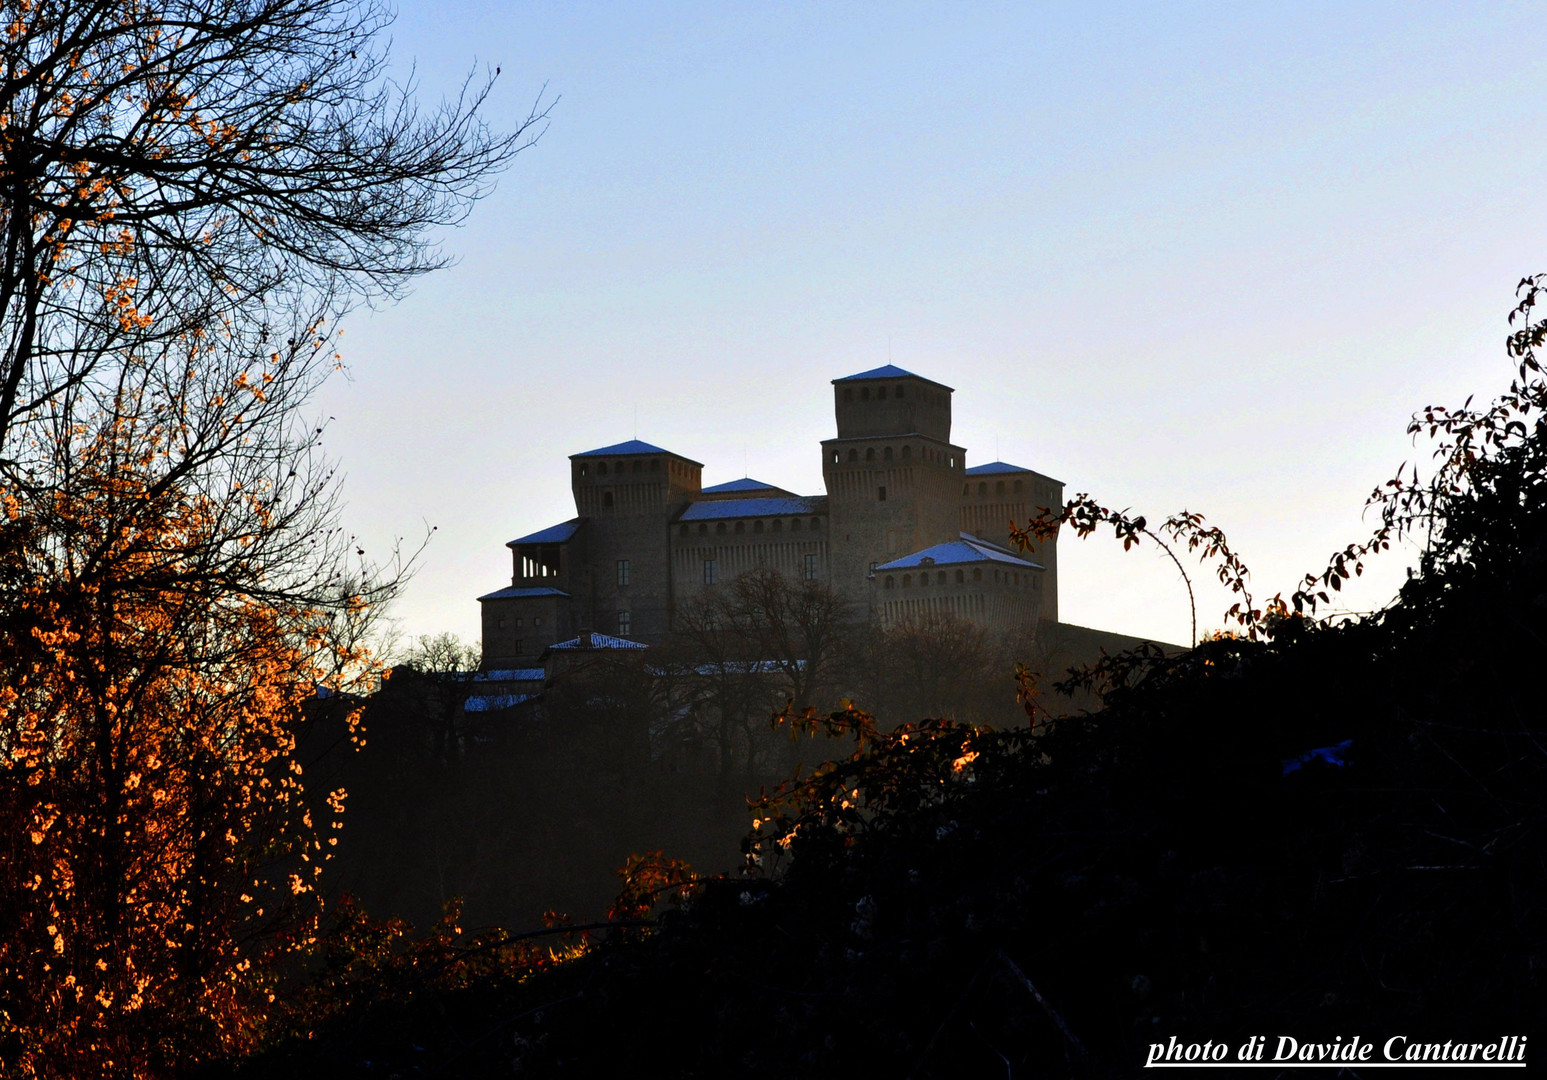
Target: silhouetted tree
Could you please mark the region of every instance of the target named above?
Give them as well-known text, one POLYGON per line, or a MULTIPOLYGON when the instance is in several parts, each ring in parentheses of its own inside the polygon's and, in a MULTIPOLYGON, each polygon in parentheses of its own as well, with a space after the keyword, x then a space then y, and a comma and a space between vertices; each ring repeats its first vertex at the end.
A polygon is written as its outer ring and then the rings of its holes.
POLYGON ((347 711, 341 692, 367 665, 359 634, 393 586, 336 527, 331 472, 299 410, 336 363, 330 325, 354 298, 389 295, 441 261, 425 230, 458 220, 523 138, 488 135, 476 115, 481 87, 426 117, 383 74, 384 8, 339 0, 39 0, 5 4, 0 44, 0 816, 0 1013, 6 1017, 0 1064, 14 1076, 162 1075, 206 1055, 250 1044, 273 984, 272 961, 308 939, 315 880, 331 840, 313 815, 341 811, 343 794, 304 800, 294 742, 305 704, 322 690, 347 711))

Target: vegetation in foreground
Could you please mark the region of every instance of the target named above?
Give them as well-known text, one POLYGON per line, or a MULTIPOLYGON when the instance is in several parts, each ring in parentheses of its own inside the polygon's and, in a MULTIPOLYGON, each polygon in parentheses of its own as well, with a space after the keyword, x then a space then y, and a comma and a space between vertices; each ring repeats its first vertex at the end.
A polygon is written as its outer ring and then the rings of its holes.
MULTIPOLYGON (((1172 519, 1159 532, 1206 549, 1241 590, 1240 633, 1207 641, 1180 658, 1128 656, 1089 676, 1111 680, 1103 712, 998 732, 941 720, 883 731, 857 710, 784 719, 794 729, 852 737, 854 752, 780 788, 758 810, 742 876, 697 881, 668 859, 634 860, 608 927, 457 947, 431 965, 400 952, 395 977, 333 1012, 331 1020, 248 1064, 247 1075, 1118 1076, 1142 1066, 1150 1042, 1279 1036, 1494 1040, 1532 1031, 1543 1010, 1547 734, 1534 681, 1547 622, 1547 392, 1536 357, 1545 325, 1534 317, 1544 279, 1522 282, 1512 390, 1485 410, 1425 410, 1412 430, 1439 439, 1434 477, 1400 476, 1373 496, 1382 521, 1371 541, 1346 549, 1291 597, 1253 606, 1238 559, 1191 514, 1172 519), (1424 543, 1418 569, 1387 611, 1325 625, 1308 617, 1374 552, 1405 536, 1424 543)), ((1153 538, 1145 523, 1076 499, 1065 520, 1153 538)))

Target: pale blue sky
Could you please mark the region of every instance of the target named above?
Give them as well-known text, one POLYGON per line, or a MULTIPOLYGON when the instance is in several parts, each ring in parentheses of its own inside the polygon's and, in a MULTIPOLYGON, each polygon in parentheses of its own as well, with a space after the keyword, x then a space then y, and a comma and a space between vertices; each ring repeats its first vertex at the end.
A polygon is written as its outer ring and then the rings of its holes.
MULTIPOLYGON (((829 380, 888 361, 956 388, 954 436, 974 465, 1002 457, 1156 518, 1185 506, 1224 527, 1270 596, 1367 531, 1362 499, 1413 452, 1403 427, 1416 407, 1493 393, 1509 380, 1501 342, 1516 280, 1544 268, 1547 77, 1541 9, 1524 5, 1316 4, 482 4, 404 0, 395 32, 396 71, 415 61, 423 97, 438 100, 475 64, 502 67, 488 118, 510 127, 542 90, 559 99, 548 131, 445 245, 460 261, 391 309, 354 316, 343 341, 353 380, 331 384, 320 404, 346 474, 347 523, 375 552, 432 524, 439 529, 396 613, 405 632, 479 635, 476 596, 509 582, 508 538, 572 517, 566 455, 635 436, 705 462, 705 484, 751 475, 806 494, 822 492, 818 441, 833 432, 829 380)), ((1065 620, 1180 641, 1188 635, 1185 593, 1161 557, 1067 537, 1061 544, 1060 602, 1065 620)), ((1402 575, 1396 558, 1353 602, 1381 604, 1402 575)), ((1227 598, 1205 590, 1199 621, 1216 627, 1227 598)))

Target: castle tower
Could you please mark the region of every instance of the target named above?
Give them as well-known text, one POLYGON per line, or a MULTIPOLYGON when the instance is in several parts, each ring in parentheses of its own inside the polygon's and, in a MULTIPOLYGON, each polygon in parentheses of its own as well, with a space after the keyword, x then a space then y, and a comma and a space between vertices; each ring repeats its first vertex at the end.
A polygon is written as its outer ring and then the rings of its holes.
POLYGON ((701 488, 702 464, 639 440, 631 441, 571 455, 572 489, 578 514, 586 523, 584 567, 572 583, 576 598, 576 627, 652 644, 663 640, 670 627, 671 603, 669 523, 701 488))
POLYGON ((869 601, 868 577, 872 567, 904 554, 959 539, 961 528, 960 487, 965 469, 965 450, 950 443, 952 389, 891 365, 833 380, 837 437, 821 443, 830 522, 832 579, 861 605, 869 601))

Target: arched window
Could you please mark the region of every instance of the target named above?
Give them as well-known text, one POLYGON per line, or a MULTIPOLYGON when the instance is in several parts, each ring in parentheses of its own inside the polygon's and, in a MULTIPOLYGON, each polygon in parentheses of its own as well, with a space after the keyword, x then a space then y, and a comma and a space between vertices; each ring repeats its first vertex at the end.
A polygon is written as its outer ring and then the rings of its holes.
POLYGON ((1021 494, 1023 489, 1021 479, 1016 479, 1013 483, 1013 490, 1015 494, 1021 494))
POLYGON ((987 482, 980 482, 978 486, 978 495, 982 497, 987 495, 987 482))
POLYGON ((911 446, 906 445, 902 447, 901 457, 903 461, 907 461, 911 459, 911 446))
POLYGON ((937 584, 943 585, 947 583, 946 572, 942 570, 937 573, 937 584))
POLYGON ((579 465, 579 476, 583 478, 588 477, 588 466, 583 463, 579 465))
POLYGON ((861 401, 867 401, 870 399, 870 392, 868 387, 863 387, 861 390, 861 401))
POLYGON ((643 471, 643 459, 635 459, 633 462, 633 472, 638 473, 643 471))
POLYGON ((699 523, 697 532, 701 535, 707 534, 708 528, 707 523, 699 523))
POLYGON ((791 526, 792 531, 800 531, 801 527, 801 521, 798 519, 792 519, 791 526))
POLYGON ((832 458, 832 462, 835 464, 839 463, 839 451, 834 450, 832 458))
POLYGON ((609 507, 613 506, 614 499, 613 492, 609 490, 603 493, 603 507, 609 507))
POLYGON ((955 571, 955 580, 957 584, 963 584, 965 579, 963 570, 959 569, 955 571))
POLYGON ((964 484, 963 492, 963 496, 968 496, 970 493, 970 484, 964 484))
POLYGON ((783 523, 782 519, 774 519, 771 524, 771 530, 774 532, 780 532, 783 528, 783 523))
POLYGON ((745 532, 745 522, 741 521, 736 521, 734 527, 734 533, 741 534, 745 532))
POLYGON ((727 529, 725 522, 720 522, 716 524, 716 534, 722 535, 726 533, 727 529))
POLYGON ((996 495, 1003 495, 1005 492, 1005 482, 1002 480, 996 482, 996 486, 995 491, 996 495))
POLYGON ((890 445, 884 448, 883 454, 884 460, 889 461, 893 459, 893 449, 890 445))
POLYGON ((887 490, 885 486, 878 486, 878 501, 886 501, 887 495, 887 490))
POLYGON ((973 573, 973 580, 976 582, 982 580, 982 568, 974 568, 973 573))
MULTIPOLYGON (((851 448, 848 455, 848 459, 850 462, 854 462, 858 460, 858 452, 856 448, 851 448)), ((835 459, 836 461, 836 454, 835 459)))
POLYGON ((866 454, 865 456, 867 461, 875 461, 875 449, 871 447, 866 449, 866 454))
POLYGON ((764 524, 761 520, 754 522, 753 529, 754 533, 762 533, 764 530, 764 524))
POLYGON ((606 462, 600 462, 598 465, 598 471, 599 475, 608 475, 608 470, 606 462))
POLYGON ((895 396, 899 399, 904 398, 904 386, 900 384, 895 387, 895 396))
POLYGON ((891 574, 885 577, 885 588, 890 589, 894 588, 894 578, 891 574))
POLYGON ((886 387, 882 386, 877 388, 877 392, 878 400, 885 400, 887 396, 887 391, 886 387))
POLYGON ((911 575, 905 574, 902 579, 902 586, 906 588, 910 587, 912 582, 911 575))

